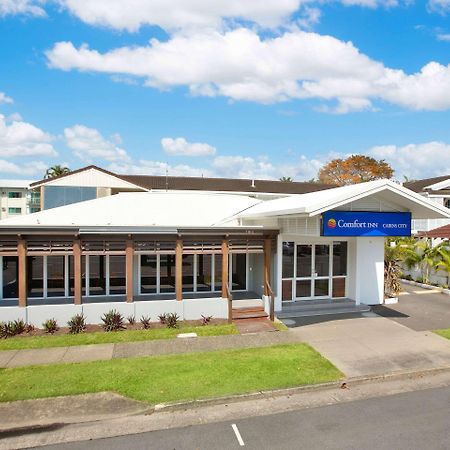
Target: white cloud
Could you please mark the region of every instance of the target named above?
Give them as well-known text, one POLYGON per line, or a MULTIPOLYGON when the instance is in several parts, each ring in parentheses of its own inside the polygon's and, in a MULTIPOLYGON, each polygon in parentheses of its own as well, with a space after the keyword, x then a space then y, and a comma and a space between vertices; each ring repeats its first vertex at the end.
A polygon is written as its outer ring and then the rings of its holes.
POLYGON ((73 150, 74 154, 85 162, 89 162, 97 158, 109 161, 128 161, 130 159, 126 151, 118 146, 121 142, 120 136, 116 134, 112 136, 108 139, 104 138, 98 130, 82 125, 77 124, 72 127, 64 129, 64 134, 66 145, 73 150))
POLYGON ((46 15, 45 10, 41 7, 42 1, 30 0, 0 0, 0 17, 10 15, 24 14, 26 15, 39 16, 41 17, 46 15))
POLYGON ((438 35, 437 33, 437 38, 439 41, 443 41, 450 42, 450 33, 439 33, 438 35))
POLYGON ((0 92, 0 103, 8 103, 12 104, 13 103, 13 99, 5 94, 6 93, 0 92))
POLYGON ((361 53, 351 42, 344 42, 332 37, 294 29, 278 36, 263 39, 254 30, 240 28, 228 32, 206 31, 189 34, 177 34, 167 41, 150 40, 149 45, 140 47, 121 47, 102 54, 84 45, 76 49, 71 42, 60 42, 47 52, 49 66, 60 69, 101 72, 143 78, 146 86, 167 90, 179 86, 186 86, 193 95, 210 96, 224 96, 234 100, 244 100, 262 103, 272 103, 295 99, 319 99, 326 102, 337 102, 337 106, 324 105, 329 110, 340 113, 371 109, 373 100, 385 101, 411 109, 440 110, 450 108, 450 67, 431 61, 418 72, 409 75, 401 70, 391 69, 361 53))
POLYGON ((367 154, 378 159, 384 159, 395 169, 395 178, 400 179, 405 175, 409 178, 420 179, 450 173, 450 144, 435 141, 431 142, 401 146, 392 145, 378 146, 368 150, 367 154))
POLYGON ((444 15, 450 12, 450 0, 429 0, 428 3, 428 8, 430 11, 439 13, 444 15))
POLYGON ((187 156, 207 156, 214 155, 217 151, 215 147, 205 143, 189 143, 186 139, 182 137, 174 138, 165 138, 161 139, 161 144, 163 149, 166 153, 170 155, 187 156))
POLYGON ((0 159, 0 173, 5 173, 26 176, 40 175, 43 176, 48 168, 48 165, 43 162, 39 161, 35 161, 24 164, 17 164, 7 160, 0 159))
POLYGON ((120 174, 137 174, 161 176, 169 175, 170 176, 184 176, 199 177, 204 176, 206 177, 214 175, 211 170, 204 168, 197 168, 187 165, 180 164, 178 165, 171 165, 167 163, 159 161, 143 160, 138 160, 138 161, 127 163, 111 163, 107 169, 120 174))
POLYGON ((4 115, 0 115, 0 156, 12 157, 17 156, 56 156, 57 154, 51 143, 53 137, 49 134, 29 123, 19 120, 7 120, 4 115))
POLYGON ((212 168, 217 176, 231 178, 258 178, 269 179, 277 177, 277 172, 276 168, 267 158, 263 157, 256 159, 251 157, 239 156, 217 156, 212 163, 212 168))

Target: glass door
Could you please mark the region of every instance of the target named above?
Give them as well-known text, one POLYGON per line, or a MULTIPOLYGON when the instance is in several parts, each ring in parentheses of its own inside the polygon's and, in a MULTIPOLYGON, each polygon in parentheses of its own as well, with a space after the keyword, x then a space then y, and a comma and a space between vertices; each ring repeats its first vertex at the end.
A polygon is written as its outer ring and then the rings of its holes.
POLYGON ((298 244, 296 247, 296 265, 295 300, 305 300, 325 298, 330 298, 330 244, 298 244))

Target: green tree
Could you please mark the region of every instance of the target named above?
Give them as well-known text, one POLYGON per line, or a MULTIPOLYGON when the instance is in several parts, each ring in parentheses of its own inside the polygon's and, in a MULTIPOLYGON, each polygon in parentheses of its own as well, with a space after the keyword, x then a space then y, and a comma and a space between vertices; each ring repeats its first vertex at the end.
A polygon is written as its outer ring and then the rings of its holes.
POLYGON ((424 239, 417 240, 414 245, 410 245, 404 250, 405 252, 404 262, 408 268, 418 267, 421 272, 423 282, 427 284, 429 283, 429 278, 430 270, 436 266, 439 256, 439 250, 438 246, 433 246, 431 239, 423 238, 424 239))
POLYGON ((279 177, 279 181, 286 182, 293 182, 293 181, 292 177, 288 176, 284 176, 280 178, 279 177))
POLYGON ((45 179, 47 179, 54 178, 71 172, 71 170, 67 167, 59 165, 55 165, 46 170, 45 177, 45 179))
POLYGON ((448 287, 450 284, 450 251, 448 247, 448 243, 442 243, 436 247, 439 260, 436 263, 434 267, 436 270, 440 270, 446 272, 447 284, 448 287))
POLYGON ((393 297, 397 295, 401 290, 401 286, 400 282, 401 272, 400 262, 403 260, 404 254, 404 249, 400 244, 393 242, 396 245, 392 245, 388 240, 385 245, 384 270, 384 291, 386 296, 393 297))

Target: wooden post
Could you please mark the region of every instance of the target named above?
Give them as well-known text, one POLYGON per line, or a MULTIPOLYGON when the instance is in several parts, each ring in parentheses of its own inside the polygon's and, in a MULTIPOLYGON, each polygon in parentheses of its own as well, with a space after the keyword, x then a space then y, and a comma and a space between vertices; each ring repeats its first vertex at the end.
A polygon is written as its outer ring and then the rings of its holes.
POLYGON ((134 298, 133 297, 133 288, 134 283, 133 278, 134 270, 133 266, 134 254, 134 243, 132 239, 127 239, 126 244, 126 301, 129 303, 133 302, 134 298))
POLYGON ((228 288, 227 290, 229 279, 228 281, 229 275, 229 270, 228 272, 229 264, 229 244, 228 239, 223 239, 222 244, 222 298, 227 298, 228 296, 228 288))
POLYGON ((26 262, 27 256, 27 244, 25 239, 19 238, 17 243, 18 259, 18 303, 20 307, 27 307, 27 266, 26 262))
POLYGON ((175 276, 176 296, 176 300, 180 301, 183 299, 182 288, 183 283, 182 276, 182 262, 183 246, 183 242, 181 238, 177 238, 176 243, 175 266, 175 276))
POLYGON ((270 282, 270 278, 271 252, 271 247, 272 243, 270 238, 265 238, 264 241, 264 295, 266 296, 270 295, 269 288, 270 282))
POLYGON ((81 253, 81 243, 80 239, 75 239, 73 243, 73 254, 74 276, 74 305, 81 305, 82 301, 82 273, 81 260, 82 262, 81 253))

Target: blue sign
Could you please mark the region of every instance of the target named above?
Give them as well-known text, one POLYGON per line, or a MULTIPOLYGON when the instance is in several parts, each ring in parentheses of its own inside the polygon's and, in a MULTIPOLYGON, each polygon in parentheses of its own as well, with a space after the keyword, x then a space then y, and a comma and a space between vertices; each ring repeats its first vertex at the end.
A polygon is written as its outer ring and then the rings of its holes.
POLYGON ((411 213, 407 212, 392 213, 382 212, 357 212, 335 211, 327 211, 322 216, 322 236, 411 236, 411 213))

